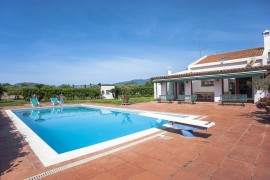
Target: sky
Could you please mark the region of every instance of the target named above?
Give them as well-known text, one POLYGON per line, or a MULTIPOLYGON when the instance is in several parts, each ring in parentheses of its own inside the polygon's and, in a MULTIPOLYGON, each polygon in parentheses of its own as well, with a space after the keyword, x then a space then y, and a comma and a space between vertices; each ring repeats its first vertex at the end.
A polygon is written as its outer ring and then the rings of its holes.
POLYGON ((167 74, 167 68, 172 67, 173 73, 185 70, 189 64, 197 60, 202 56, 263 46, 263 31, 270 28, 270 0, 205 0, 201 1, 189 0, 59 0, 0 0, 0 83, 8 83, 13 84, 23 82, 30 82, 54 85, 69 84, 81 85, 86 84, 110 84, 135 79, 146 79, 167 74))

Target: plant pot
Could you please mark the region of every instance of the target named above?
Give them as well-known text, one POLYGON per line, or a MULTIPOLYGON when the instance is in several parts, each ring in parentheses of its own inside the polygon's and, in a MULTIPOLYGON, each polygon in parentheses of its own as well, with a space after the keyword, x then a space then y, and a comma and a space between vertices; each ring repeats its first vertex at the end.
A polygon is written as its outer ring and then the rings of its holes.
POLYGON ((122 103, 128 103, 129 99, 130 98, 124 97, 126 98, 122 98, 122 103))
POLYGON ((269 114, 270 114, 270 107, 265 107, 266 113, 269 114))

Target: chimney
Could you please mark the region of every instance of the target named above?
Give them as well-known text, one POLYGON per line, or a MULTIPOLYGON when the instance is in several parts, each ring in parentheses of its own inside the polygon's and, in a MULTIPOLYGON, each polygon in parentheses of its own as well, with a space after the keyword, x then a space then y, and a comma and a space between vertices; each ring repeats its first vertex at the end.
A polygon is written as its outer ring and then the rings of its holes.
POLYGON ((270 30, 266 30, 263 32, 264 38, 264 49, 268 51, 270 50, 270 30))
POLYGON ((168 75, 171 75, 172 73, 172 68, 170 67, 168 67, 168 75))

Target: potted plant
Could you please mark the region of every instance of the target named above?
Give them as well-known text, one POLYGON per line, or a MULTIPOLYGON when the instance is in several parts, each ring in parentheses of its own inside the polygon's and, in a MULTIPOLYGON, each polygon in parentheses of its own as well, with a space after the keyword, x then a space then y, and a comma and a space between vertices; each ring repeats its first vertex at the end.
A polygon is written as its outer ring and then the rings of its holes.
POLYGON ((258 102, 256 102, 256 107, 259 109, 265 109, 267 114, 270 114, 270 95, 268 92, 267 95, 265 97, 261 98, 260 98, 258 102))
POLYGON ((128 88, 122 88, 122 103, 123 103, 127 104, 129 101, 129 92, 128 88))

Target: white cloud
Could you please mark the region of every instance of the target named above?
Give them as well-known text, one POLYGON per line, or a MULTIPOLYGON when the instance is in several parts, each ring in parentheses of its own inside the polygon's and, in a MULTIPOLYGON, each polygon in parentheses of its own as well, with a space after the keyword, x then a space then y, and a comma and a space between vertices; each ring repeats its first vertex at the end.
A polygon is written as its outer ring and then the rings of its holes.
POLYGON ((11 69, 2 72, 0 82, 9 82, 13 83, 22 82, 31 82, 51 84, 56 84, 56 85, 68 83, 69 84, 110 83, 114 83, 127 80, 143 78, 144 79, 149 78, 153 76, 159 75, 159 72, 162 72, 167 66, 167 61, 158 61, 154 60, 144 59, 125 57, 115 57, 110 59, 105 60, 93 59, 86 59, 88 58, 78 60, 74 59, 73 63, 65 63, 58 61, 52 61, 48 60, 37 63, 25 64, 14 64, 11 69))

